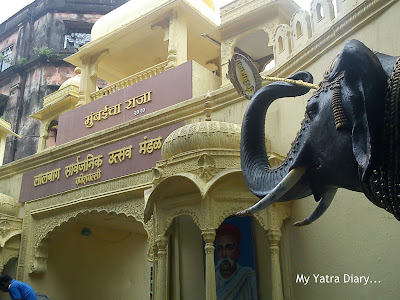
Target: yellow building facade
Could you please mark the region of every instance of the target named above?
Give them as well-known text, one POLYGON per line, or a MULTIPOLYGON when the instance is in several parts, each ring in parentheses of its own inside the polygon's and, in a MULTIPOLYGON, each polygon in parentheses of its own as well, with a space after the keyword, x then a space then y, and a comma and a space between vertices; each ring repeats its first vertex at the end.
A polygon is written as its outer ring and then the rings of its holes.
MULTIPOLYGON (((302 11, 292 0, 236 0, 216 12, 212 1, 186 0, 130 1, 99 19, 92 28, 92 41, 66 60, 77 67, 76 74, 55 92, 45 97, 43 108, 31 116, 42 126, 37 154, 0 166, 0 199, 1 203, 0 260, 3 271, 33 286, 35 290, 58 300, 85 299, 199 299, 216 300, 215 236, 217 228, 235 213, 259 201, 245 185, 240 166, 240 140, 241 124, 248 100, 238 94, 226 76, 230 59, 234 53, 243 53, 254 60, 261 74, 286 77, 299 70, 309 70, 318 83, 329 64, 350 38, 358 39, 375 51, 400 56, 400 45, 396 39, 400 8, 399 0, 313 0, 310 12, 302 11), (97 79, 106 80, 110 85, 98 90, 97 79)), ((317 205, 311 197, 298 201, 275 204, 247 219, 242 231, 242 244, 246 235, 252 245, 240 256, 250 256, 257 280, 258 298, 263 300, 342 299, 396 299, 400 292, 397 282, 400 266, 396 247, 400 241, 398 222, 390 215, 372 205, 363 194, 340 189, 328 213, 316 222, 300 229, 291 224, 306 217, 317 205), (370 278, 366 284, 356 281, 362 276, 370 278), (311 276, 308 283, 302 280, 306 276, 311 276)), ((279 164, 287 153, 303 118, 309 93, 296 101, 283 99, 272 105, 267 116, 266 144, 272 163, 279 164)))

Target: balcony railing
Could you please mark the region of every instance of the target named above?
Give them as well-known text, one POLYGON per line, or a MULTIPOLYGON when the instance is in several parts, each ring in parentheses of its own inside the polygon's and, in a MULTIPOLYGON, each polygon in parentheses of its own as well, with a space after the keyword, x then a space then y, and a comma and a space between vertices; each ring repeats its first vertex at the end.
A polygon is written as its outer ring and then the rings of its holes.
POLYGON ((95 92, 90 95, 92 101, 94 101, 111 94, 117 91, 149 78, 161 73, 165 71, 165 68, 167 64, 167 60, 163 62, 128 77, 120 80, 100 90, 95 92))
POLYGON ((44 97, 44 102, 43 107, 47 107, 54 104, 54 103, 63 99, 67 96, 69 95, 73 95, 76 97, 80 96, 79 95, 79 88, 78 86, 70 85, 72 86, 67 86, 48 95, 44 97))

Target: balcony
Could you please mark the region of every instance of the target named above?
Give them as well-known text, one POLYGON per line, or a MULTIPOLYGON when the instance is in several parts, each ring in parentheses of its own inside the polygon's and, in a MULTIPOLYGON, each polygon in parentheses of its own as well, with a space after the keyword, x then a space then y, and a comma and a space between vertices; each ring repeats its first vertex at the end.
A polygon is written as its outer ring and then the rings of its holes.
POLYGON ((165 61, 161 63, 146 69, 130 76, 126 78, 120 80, 100 90, 90 94, 91 101, 94 101, 111 94, 119 90, 126 88, 139 82, 152 77, 165 71, 168 62, 165 61))

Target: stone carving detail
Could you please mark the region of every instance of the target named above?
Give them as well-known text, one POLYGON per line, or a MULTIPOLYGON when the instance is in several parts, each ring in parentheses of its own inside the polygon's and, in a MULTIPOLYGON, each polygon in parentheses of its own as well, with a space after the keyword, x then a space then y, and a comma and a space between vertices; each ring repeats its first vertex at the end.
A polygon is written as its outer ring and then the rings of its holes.
POLYGON ((7 220, 3 220, 1 221, 0 222, 0 234, 3 238, 4 237, 11 231, 11 227, 9 222, 7 220))
POLYGON ((312 36, 310 16, 308 12, 303 10, 298 10, 292 17, 290 24, 292 34, 292 38, 293 48, 299 48, 305 45, 311 37, 312 36))
MULTIPOLYGON (((22 229, 21 226, 22 221, 19 220, 18 224, 15 220, 14 222, 8 220, 0 219, 0 236, 2 240, 8 236, 11 232, 16 232, 20 233, 22 229)), ((2 243, 3 244, 4 244, 3 240, 2 243)))
MULTIPOLYGON (((338 15, 334 17, 334 11, 331 10, 332 0, 318 0, 318 2, 314 1, 314 11, 311 9, 311 19, 317 19, 316 12, 317 8, 317 4, 321 4, 317 9, 324 9, 325 22, 330 23, 322 29, 321 23, 318 23, 317 33, 312 25, 312 36, 310 39, 311 43, 303 44, 299 46, 293 46, 290 63, 286 64, 287 60, 277 57, 275 51, 276 69, 276 76, 286 76, 304 68, 308 61, 312 60, 317 56, 325 49, 331 45, 337 43, 339 36, 344 36, 348 35, 375 15, 380 13, 388 8, 390 5, 398 0, 336 0, 338 11, 338 15)), ((274 49, 277 48, 277 39, 274 38, 274 49)))
POLYGON ((27 258, 28 241, 28 237, 30 232, 29 229, 32 228, 31 224, 32 218, 29 217, 24 219, 23 227, 20 246, 19 261, 16 279, 21 280, 23 280, 27 258))
MULTIPOLYGON (((331 45, 336 42, 338 36, 344 36, 349 34, 368 20, 375 15, 380 13, 388 8, 390 5, 398 0, 335 0, 337 11, 337 16, 333 8, 333 0, 314 0, 310 6, 311 10, 310 20, 311 22, 311 34, 307 42, 303 41, 304 37, 304 23, 300 22, 302 26, 303 36, 299 41, 296 41, 296 22, 292 21, 298 13, 301 16, 302 12, 296 12, 293 16, 290 25, 292 32, 290 39, 292 47, 291 59, 290 64, 286 64, 285 54, 274 51, 276 66, 276 74, 280 76, 285 76, 293 73, 303 68, 307 61, 312 59, 331 45)), ((279 43, 279 39, 275 32, 273 41, 274 43, 274 49, 278 49, 279 43)))
POLYGON ((221 62, 223 63, 227 63, 230 58, 233 54, 234 48, 233 50, 233 45, 237 43, 236 40, 236 38, 232 38, 227 40, 226 41, 225 39, 221 45, 221 62))
POLYGON ((221 43, 221 73, 222 85, 230 83, 229 79, 225 76, 228 74, 228 63, 234 52, 234 48, 233 47, 236 42, 236 39, 228 39, 230 40, 226 40, 221 43))
POLYGON ((17 216, 19 209, 20 205, 19 205, 18 201, 11 197, 5 194, 1 193, 0 194, 0 214, 10 216, 17 216))
POLYGON ((163 173, 162 168, 156 167, 152 169, 153 179, 153 184, 156 185, 161 181, 162 175, 163 173))
POLYGON ((291 42, 291 30, 289 26, 285 24, 281 24, 277 26, 276 31, 274 37, 274 56, 277 63, 284 61, 288 58, 292 51, 291 42))
POLYGON ((196 174, 198 175, 206 181, 208 181, 218 173, 218 169, 216 168, 216 164, 214 159, 209 155, 205 154, 203 154, 198 160, 198 167, 200 167, 196 170, 196 174))
POLYGON ((227 149, 238 150, 240 145, 240 126, 236 124, 214 121, 209 121, 207 122, 200 122, 187 125, 177 129, 166 138, 162 147, 162 158, 165 160, 171 158, 177 154, 181 154, 185 152, 206 149, 227 149))
POLYGON ((163 225, 158 234, 165 235, 173 221, 176 217, 185 215, 190 216, 195 224, 200 228, 202 228, 202 225, 199 218, 200 213, 194 209, 182 209, 178 208, 168 212, 164 217, 165 221, 163 225))
POLYGON ((20 235, 22 231, 22 219, 14 217, 0 217, 0 247, 4 247, 8 241, 12 238, 17 235, 20 235))
POLYGON ((311 21, 314 34, 315 33, 325 31, 329 28, 331 24, 333 19, 335 18, 334 9, 333 5, 332 0, 313 0, 311 3, 311 21))

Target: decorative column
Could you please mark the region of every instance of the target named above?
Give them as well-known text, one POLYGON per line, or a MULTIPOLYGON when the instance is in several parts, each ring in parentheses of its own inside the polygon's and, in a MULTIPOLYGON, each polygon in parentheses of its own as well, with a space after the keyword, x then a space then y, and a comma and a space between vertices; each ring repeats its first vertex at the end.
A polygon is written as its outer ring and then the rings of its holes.
POLYGON ((90 57, 86 57, 82 59, 81 77, 79 89, 79 101, 75 106, 78 107, 87 103, 91 102, 91 96, 90 98, 91 93, 95 92, 97 87, 97 80, 98 64, 101 58, 104 54, 108 53, 108 50, 102 52, 90 57))
POLYGON ((216 292, 215 275, 214 252, 214 247, 213 243, 215 239, 216 234, 215 229, 208 229, 206 230, 202 230, 203 239, 206 243, 204 248, 206 257, 206 268, 205 272, 206 282, 206 300, 216 300, 216 292))
POLYGON ((174 10, 171 14, 169 23, 168 32, 168 50, 167 65, 164 69, 170 69, 184 63, 187 61, 187 52, 188 47, 187 38, 187 26, 186 21, 183 17, 178 11, 174 10))
POLYGON ((230 84, 230 81, 228 77, 227 79, 229 61, 232 57, 234 52, 234 49, 235 39, 228 39, 230 40, 226 40, 221 43, 221 72, 222 86, 229 84, 230 84))
POLYGON ((168 261, 167 254, 168 238, 165 236, 159 236, 156 242, 157 246, 157 264, 156 289, 155 293, 156 295, 155 300, 167 300, 168 274, 168 261))
POLYGON ((43 151, 46 147, 46 141, 48 137, 47 127, 46 126, 46 122, 41 121, 40 133, 39 138, 37 152, 43 151))
POLYGON ((152 299, 157 299, 157 294, 156 290, 158 279, 157 281, 158 263, 158 249, 156 245, 154 245, 153 248, 153 257, 154 255, 153 261, 152 280, 153 280, 152 285, 152 291, 153 295, 152 299))
MULTIPOLYGON (((290 218, 290 207, 291 203, 286 202, 284 203, 274 203, 266 209, 255 214, 255 218, 259 221, 265 231, 265 237, 267 238, 270 245, 269 249, 271 254, 271 277, 272 295, 271 299, 276 300, 284 300, 284 288, 282 280, 280 258, 280 253, 279 244, 282 236, 281 229, 284 220, 290 218)), ((288 285, 290 283, 285 281, 288 285)))
POLYGON ((272 299, 277 300, 284 300, 282 287, 281 272, 280 262, 279 249, 279 242, 281 238, 281 231, 274 229, 270 229, 267 234, 270 245, 271 256, 272 276, 272 299))

